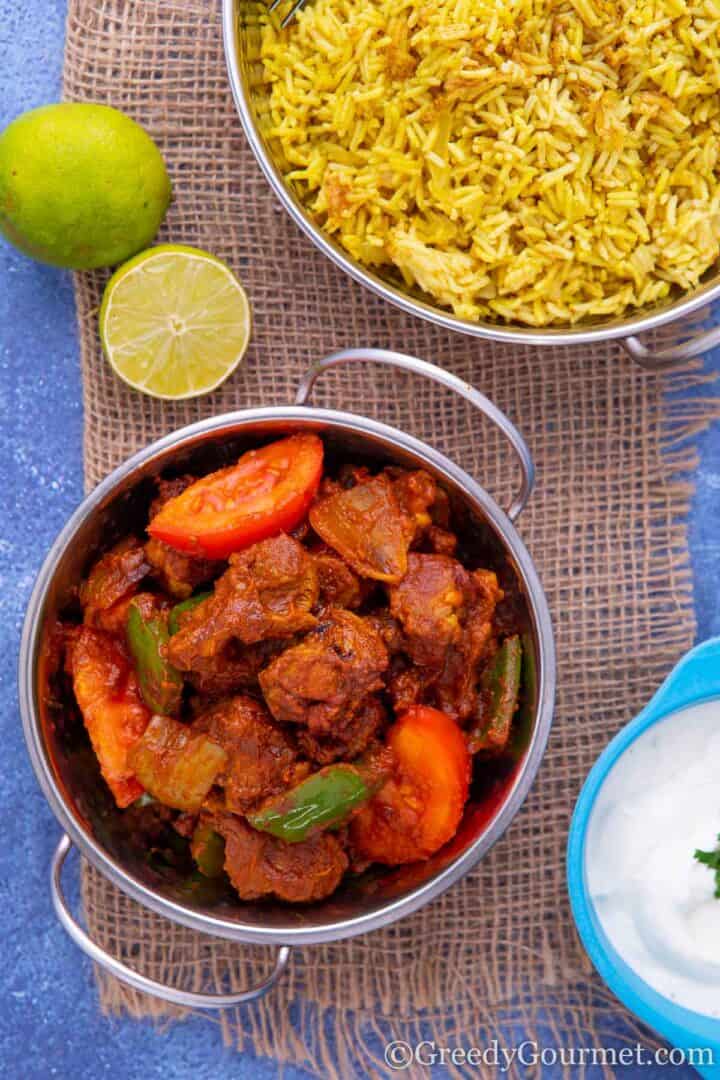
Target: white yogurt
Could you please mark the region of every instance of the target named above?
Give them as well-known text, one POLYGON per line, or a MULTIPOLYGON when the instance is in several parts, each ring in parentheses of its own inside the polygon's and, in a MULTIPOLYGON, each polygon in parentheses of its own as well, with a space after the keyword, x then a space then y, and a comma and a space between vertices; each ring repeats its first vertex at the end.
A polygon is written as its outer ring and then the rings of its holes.
POLYGON ((586 840, 586 868, 589 893, 604 931, 619 954, 637 974, 662 995, 691 1010, 716 1018, 720 1017, 720 899, 715 899, 715 872, 694 859, 695 849, 716 850, 720 828, 720 701, 716 700, 681 711, 651 726, 625 751, 610 771, 599 793, 590 817, 586 840))

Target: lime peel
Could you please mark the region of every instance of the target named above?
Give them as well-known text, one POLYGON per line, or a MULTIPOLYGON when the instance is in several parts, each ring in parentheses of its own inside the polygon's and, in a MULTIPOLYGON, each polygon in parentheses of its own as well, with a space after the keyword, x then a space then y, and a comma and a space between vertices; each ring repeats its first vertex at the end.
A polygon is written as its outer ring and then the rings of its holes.
POLYGON ((161 153, 149 134, 128 116, 109 106, 93 103, 66 102, 38 107, 18 116, 0 133, 0 230, 20 251, 45 263, 77 270, 118 265, 153 242, 170 202, 173 189, 161 153))

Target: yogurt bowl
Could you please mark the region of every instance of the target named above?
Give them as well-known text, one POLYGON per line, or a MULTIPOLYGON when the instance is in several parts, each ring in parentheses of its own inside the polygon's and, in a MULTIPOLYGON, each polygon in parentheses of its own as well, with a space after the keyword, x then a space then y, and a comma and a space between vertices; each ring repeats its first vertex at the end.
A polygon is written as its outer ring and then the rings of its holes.
POLYGON ((567 858, 568 886, 573 915, 584 946, 603 981, 636 1016, 687 1055, 686 1060, 703 1076, 720 1078, 720 898, 714 898, 715 872, 693 859, 694 848, 714 849, 720 832, 720 783, 711 776, 720 748, 720 637, 697 646, 681 660, 643 711, 612 740, 590 772, 577 802, 570 829, 567 858))

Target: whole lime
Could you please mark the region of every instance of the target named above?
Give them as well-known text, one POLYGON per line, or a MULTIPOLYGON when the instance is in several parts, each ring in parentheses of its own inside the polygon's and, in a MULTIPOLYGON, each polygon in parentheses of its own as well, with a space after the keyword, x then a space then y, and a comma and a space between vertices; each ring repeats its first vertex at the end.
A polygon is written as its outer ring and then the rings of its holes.
POLYGON ((0 230, 18 249, 40 261, 67 268, 84 269, 117 265, 149 245, 156 235, 171 199, 171 184, 159 149, 141 126, 120 111, 100 104, 65 103, 43 106, 17 117, 0 135, 0 230))

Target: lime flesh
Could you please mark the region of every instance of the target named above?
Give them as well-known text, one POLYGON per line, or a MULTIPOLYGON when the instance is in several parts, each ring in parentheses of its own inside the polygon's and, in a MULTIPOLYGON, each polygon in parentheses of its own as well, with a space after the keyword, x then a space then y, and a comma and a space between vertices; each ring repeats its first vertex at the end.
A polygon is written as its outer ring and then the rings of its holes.
POLYGON ((173 400, 197 396, 212 391, 236 369, 246 351, 251 329, 251 311, 245 291, 227 265, 208 253, 193 248, 163 244, 143 253, 121 267, 108 283, 100 312, 100 333, 107 358, 116 374, 132 387, 155 397, 173 400))

